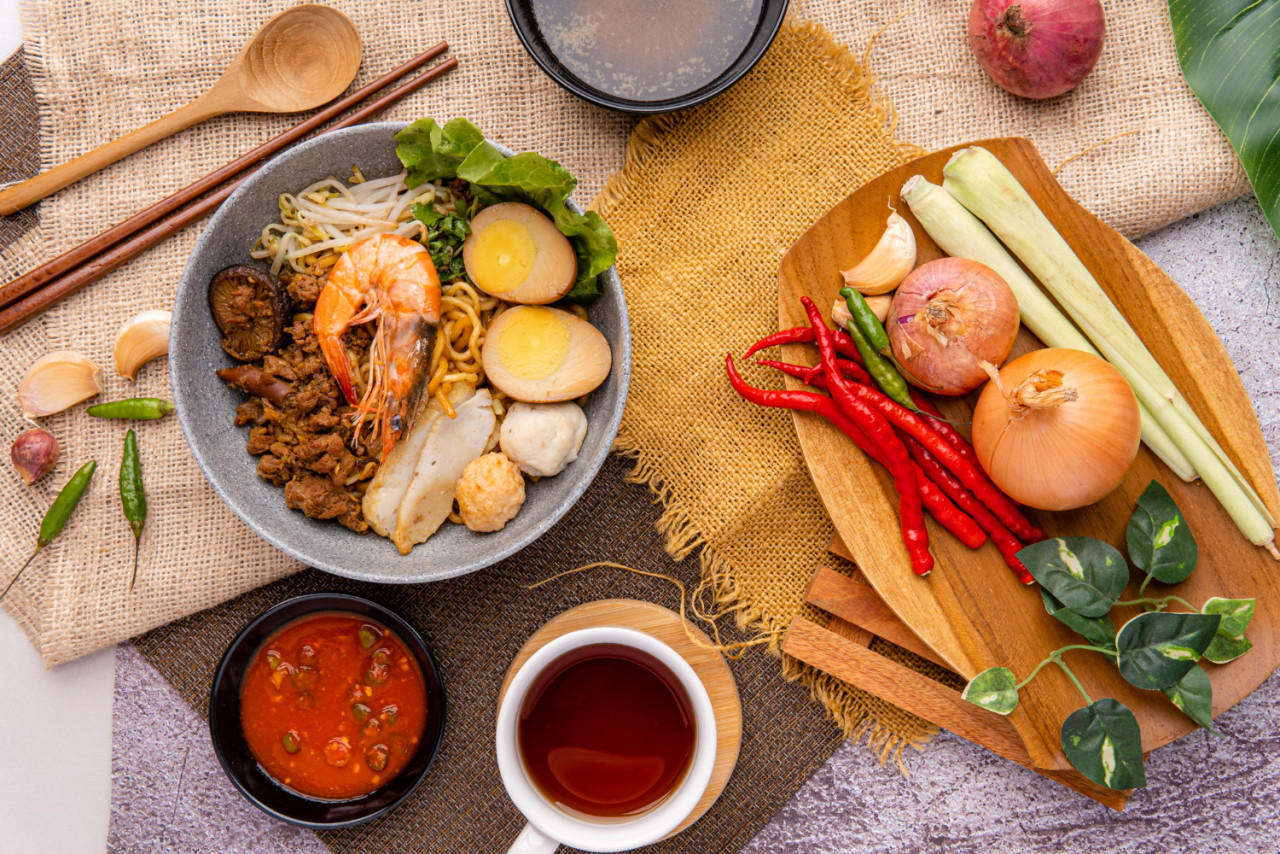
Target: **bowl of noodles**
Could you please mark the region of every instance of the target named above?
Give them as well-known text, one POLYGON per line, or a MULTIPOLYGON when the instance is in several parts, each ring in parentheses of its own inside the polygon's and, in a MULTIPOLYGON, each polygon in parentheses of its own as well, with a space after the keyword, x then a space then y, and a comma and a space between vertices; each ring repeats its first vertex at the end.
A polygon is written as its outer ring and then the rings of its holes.
MULTIPOLYGON (((565 299, 495 296, 472 280, 478 261, 462 255, 463 236, 523 205, 455 177, 428 178, 397 154, 397 133, 448 149, 453 132, 463 148, 484 146, 468 163, 488 157, 495 185, 502 183, 502 158, 520 158, 457 120, 444 127, 379 122, 328 133, 292 148, 260 168, 217 210, 197 242, 183 273, 173 311, 169 362, 179 421, 198 465, 219 497, 259 536, 302 563, 342 576, 381 583, 427 582, 470 573, 510 556, 549 530, 579 500, 604 462, 621 420, 631 368, 627 308, 611 255, 591 257, 574 238, 576 279, 565 299), (571 348, 586 341, 591 382, 546 390, 525 368, 496 360, 497 338, 545 349, 544 322, 571 348)), ((543 218, 564 230, 613 235, 568 198, 544 203, 543 218)), ((507 231, 489 224, 487 232, 508 240, 507 231)))

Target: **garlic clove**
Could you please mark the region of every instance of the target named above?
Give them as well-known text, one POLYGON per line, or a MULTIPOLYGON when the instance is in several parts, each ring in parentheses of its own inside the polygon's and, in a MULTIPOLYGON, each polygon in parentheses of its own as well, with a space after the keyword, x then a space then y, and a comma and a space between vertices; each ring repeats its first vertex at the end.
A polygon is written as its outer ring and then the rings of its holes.
POLYGON ((893 290, 914 268, 917 256, 917 246, 914 233, 909 223, 895 211, 888 218, 886 229, 871 252, 855 268, 841 272, 847 284, 864 295, 881 295, 893 290))
POLYGON ((36 360, 23 376, 17 394, 18 402, 24 417, 35 418, 56 413, 100 393, 102 388, 99 378, 101 371, 100 367, 85 355, 74 351, 54 351, 36 360))
POLYGON ((149 310, 141 312, 123 325, 117 334, 114 356, 117 372, 123 377, 135 381, 138 372, 146 362, 168 353, 171 312, 166 310, 149 310))
MULTIPOLYGON (((865 297, 865 301, 872 312, 883 324, 886 320, 892 301, 892 296, 888 294, 865 297)), ((838 298, 833 302, 832 315, 832 321, 834 326, 839 329, 846 329, 848 324, 852 321, 852 316, 844 299, 838 298)))

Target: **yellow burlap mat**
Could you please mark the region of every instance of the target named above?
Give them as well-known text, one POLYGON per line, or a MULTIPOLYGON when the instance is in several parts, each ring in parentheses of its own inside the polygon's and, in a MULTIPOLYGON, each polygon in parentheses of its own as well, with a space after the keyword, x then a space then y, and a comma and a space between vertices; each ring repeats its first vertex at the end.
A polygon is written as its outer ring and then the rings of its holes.
MULTIPOLYGON (((742 354, 753 341, 777 328, 776 269, 783 251, 823 212, 863 182, 921 153, 894 139, 890 109, 875 96, 859 64, 818 25, 789 23, 758 67, 738 86, 705 107, 642 123, 633 134, 624 171, 604 188, 594 207, 612 224, 622 248, 618 263, 632 323, 633 377, 617 449, 637 459, 635 478, 651 485, 666 508, 658 525, 673 556, 683 557, 700 548, 704 581, 720 606, 765 635, 776 652, 783 631, 802 607, 802 595, 815 564, 835 560, 823 551, 832 527, 807 471, 788 412, 749 406, 731 392, 724 375, 724 353, 742 354)), ((783 665, 789 677, 802 677, 847 732, 865 730, 871 744, 887 751, 926 737, 930 728, 912 716, 787 658, 783 665)), ((763 383, 780 388, 775 377, 763 383)))

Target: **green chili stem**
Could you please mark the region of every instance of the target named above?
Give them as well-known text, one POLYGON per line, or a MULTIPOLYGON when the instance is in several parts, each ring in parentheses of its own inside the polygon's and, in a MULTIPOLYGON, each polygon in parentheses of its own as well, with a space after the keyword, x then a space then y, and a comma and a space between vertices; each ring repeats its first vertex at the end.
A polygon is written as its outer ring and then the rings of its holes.
POLYGON ((1059 659, 1055 659, 1055 662, 1066 674, 1085 699, 1088 704, 1092 705, 1093 701, 1078 679, 1068 666, 1059 659))
POLYGON ((0 601, 2 601, 9 591, 21 576, 25 570, 31 563, 43 548, 45 544, 41 543, 22 566, 6 586, 3 591, 0 591, 0 601))
POLYGON ((97 465, 96 461, 90 460, 77 470, 59 492, 42 519, 37 538, 36 549, 0 594, 1 601, 25 570, 44 547, 50 544, 61 532, 70 516, 80 501, 91 480, 97 465))

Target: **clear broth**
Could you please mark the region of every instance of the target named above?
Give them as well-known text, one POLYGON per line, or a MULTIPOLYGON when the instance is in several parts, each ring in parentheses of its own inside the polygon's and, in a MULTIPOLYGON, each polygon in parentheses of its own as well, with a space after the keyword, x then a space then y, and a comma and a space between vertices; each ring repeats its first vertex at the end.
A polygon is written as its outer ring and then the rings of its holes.
POLYGON ((594 644, 570 651, 548 665, 531 686, 521 708, 518 732, 519 755, 531 780, 547 799, 568 812, 603 818, 616 818, 641 813, 659 803, 680 785, 692 761, 696 737, 692 703, 680 682, 663 664, 644 652, 618 644, 594 644))
POLYGON ((531 0, 534 17, 547 44, 564 66, 588 85, 615 97, 639 100, 657 100, 683 96, 713 81, 740 56, 750 41, 761 15, 762 0, 531 0))

